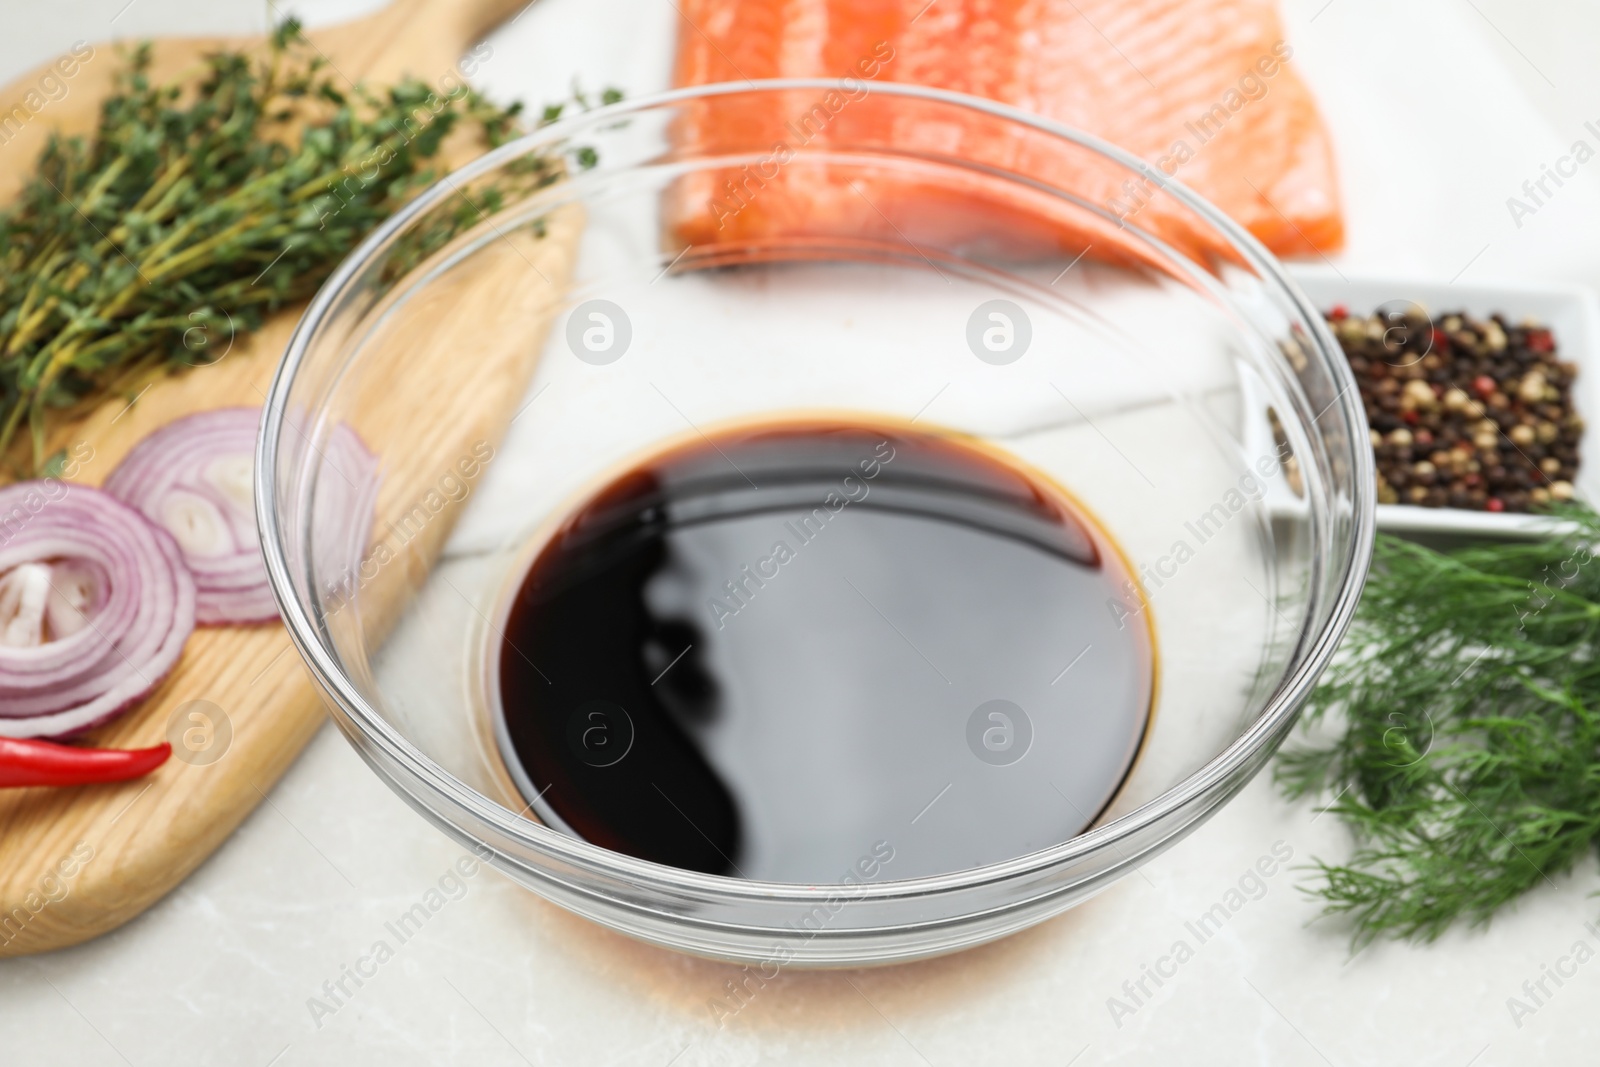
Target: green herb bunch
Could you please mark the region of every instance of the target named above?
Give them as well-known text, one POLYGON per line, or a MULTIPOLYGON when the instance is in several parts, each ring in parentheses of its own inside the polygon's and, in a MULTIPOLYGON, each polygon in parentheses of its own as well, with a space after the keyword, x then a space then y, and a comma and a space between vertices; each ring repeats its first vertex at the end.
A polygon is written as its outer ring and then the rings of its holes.
POLYGON ((1600 843, 1600 560, 1600 517, 1583 508, 1566 508, 1567 532, 1545 541, 1472 547, 1445 553, 1380 535, 1372 574, 1350 636, 1307 708, 1311 733, 1331 737, 1281 754, 1276 777, 1290 796, 1333 795, 1330 806, 1355 832, 1357 849, 1342 865, 1319 860, 1311 891, 1326 902, 1325 913, 1348 916, 1358 945, 1380 936, 1434 940, 1459 918, 1480 925, 1528 890, 1568 871, 1600 843))
MULTIPOLYGON (((443 95, 412 79, 378 94, 345 82, 290 21, 276 29, 264 54, 216 53, 197 87, 150 84, 148 44, 131 53, 91 137, 53 137, 17 202, 0 215, 0 453, 22 470, 43 465, 46 415, 120 390, 132 395, 155 373, 217 359, 234 338, 259 328, 268 312, 309 296, 372 228, 437 176, 428 165, 452 130, 465 122, 492 147, 515 135, 519 105, 499 109, 468 90, 443 95), (31 461, 17 455, 24 425, 32 438, 31 461)), ((537 179, 555 180, 554 162, 537 179)))

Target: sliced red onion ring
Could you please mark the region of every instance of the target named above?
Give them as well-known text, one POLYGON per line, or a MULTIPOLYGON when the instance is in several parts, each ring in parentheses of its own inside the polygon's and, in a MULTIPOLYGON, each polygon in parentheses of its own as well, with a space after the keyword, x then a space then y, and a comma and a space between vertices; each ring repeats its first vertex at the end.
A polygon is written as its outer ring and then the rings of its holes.
POLYGON ((252 468, 260 412, 257 408, 235 407, 206 411, 171 422, 143 438, 106 479, 105 490, 133 507, 174 536, 197 586, 196 619, 200 625, 261 623, 277 619, 256 529, 252 489, 252 468))
POLYGON ((60 738, 78 733, 113 717, 149 692, 170 672, 194 626, 196 590, 175 540, 136 511, 105 493, 85 486, 51 481, 20 483, 0 489, 0 736, 60 738))
MULTIPOLYGON (((197 585, 197 622, 202 625, 245 624, 273 621, 278 617, 259 543, 252 490, 252 471, 260 409, 239 407, 210 410, 180 419, 153 432, 137 445, 107 479, 104 488, 174 535, 197 585)), ((377 459, 352 429, 342 423, 331 431, 324 449, 316 499, 315 540, 319 573, 336 583, 356 574, 370 535, 379 480, 377 459)))
POLYGON ((313 495, 313 551, 318 582, 327 597, 349 596, 359 586, 361 566, 370 541, 380 481, 378 459, 354 431, 342 423, 333 428, 323 452, 320 475, 313 495))

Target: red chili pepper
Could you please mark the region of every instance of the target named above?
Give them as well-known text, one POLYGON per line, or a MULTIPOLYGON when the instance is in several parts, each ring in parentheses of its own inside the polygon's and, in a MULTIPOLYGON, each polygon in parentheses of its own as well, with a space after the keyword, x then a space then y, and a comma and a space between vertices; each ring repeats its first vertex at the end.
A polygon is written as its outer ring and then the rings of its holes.
POLYGON ((144 776, 163 764, 171 755, 171 745, 165 742, 151 748, 127 750, 82 748, 40 740, 0 738, 0 788, 38 786, 67 786, 118 781, 144 776))
POLYGON ((1349 313, 1347 307, 1342 304, 1335 304, 1331 309, 1328 317, 1334 321, 1341 321, 1348 317, 1349 313))

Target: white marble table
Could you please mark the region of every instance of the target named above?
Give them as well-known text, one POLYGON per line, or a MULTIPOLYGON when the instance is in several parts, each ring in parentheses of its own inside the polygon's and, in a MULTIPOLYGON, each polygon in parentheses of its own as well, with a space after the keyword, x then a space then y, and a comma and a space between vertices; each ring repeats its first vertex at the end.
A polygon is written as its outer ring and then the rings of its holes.
MULTIPOLYGON (((1584 965, 1533 1014, 1513 1019, 1506 1001, 1581 941, 1600 949, 1594 863, 1534 893, 1486 932, 1454 932, 1429 949, 1380 944, 1351 959, 1337 929, 1307 924, 1316 910, 1283 870, 1202 945, 1187 925, 1210 908, 1265 854, 1341 856, 1349 842, 1336 820, 1284 802, 1260 780, 1187 841, 1083 907, 1011 940, 941 960, 868 972, 784 974, 720 1031, 708 1008, 734 970, 629 942, 545 904, 488 870, 465 879, 427 924, 358 986, 345 972, 456 864, 461 852, 393 797, 328 728, 235 836, 178 891, 117 933, 69 951, 0 964, 0 1064, 532 1064, 963 1063, 1492 1064, 1589 1061, 1600 1030, 1588 999, 1600 993, 1600 963, 1584 965), (1182 940, 1194 951, 1159 988, 1143 975, 1182 940)), ((1287 12, 1296 60, 1315 87, 1334 127, 1347 191, 1351 241, 1339 269, 1490 281, 1499 278, 1600 282, 1600 170, 1583 174, 1518 229, 1504 203, 1600 116, 1600 78, 1588 60, 1600 36, 1600 17, 1576 0, 1523 9, 1512 0, 1291 0, 1287 12)), ((673 16, 670 0, 546 0, 496 37, 482 81, 492 92, 540 101, 563 96, 572 74, 639 94, 664 84, 673 16)), ((13 4, 0 45, 0 76, 7 77, 85 37, 259 27, 262 10, 250 0, 98 0, 50 6, 13 4)), ((314 22, 357 11, 360 3, 303 5, 314 22)))

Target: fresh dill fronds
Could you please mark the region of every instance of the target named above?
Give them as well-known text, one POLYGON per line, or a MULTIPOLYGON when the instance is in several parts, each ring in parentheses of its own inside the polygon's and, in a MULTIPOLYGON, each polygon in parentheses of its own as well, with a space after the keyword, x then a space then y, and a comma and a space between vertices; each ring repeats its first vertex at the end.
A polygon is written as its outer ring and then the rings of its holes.
POLYGON ((1318 860, 1310 892, 1325 901, 1324 914, 1347 916, 1357 945, 1382 937, 1434 940, 1458 919, 1479 926, 1524 893, 1568 871, 1600 843, 1600 562, 1600 517, 1584 507, 1562 509, 1566 528, 1548 541, 1483 545, 1443 552, 1380 535, 1368 584, 1351 633, 1305 711, 1308 727, 1331 727, 1331 739, 1304 743, 1279 755, 1275 777, 1289 796, 1333 796, 1330 806, 1355 832, 1356 850, 1343 864, 1318 860))

